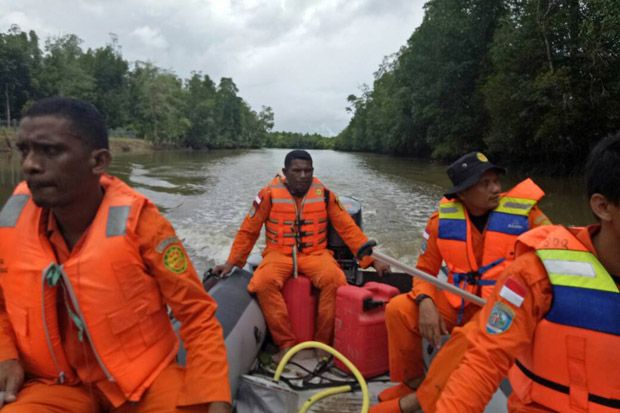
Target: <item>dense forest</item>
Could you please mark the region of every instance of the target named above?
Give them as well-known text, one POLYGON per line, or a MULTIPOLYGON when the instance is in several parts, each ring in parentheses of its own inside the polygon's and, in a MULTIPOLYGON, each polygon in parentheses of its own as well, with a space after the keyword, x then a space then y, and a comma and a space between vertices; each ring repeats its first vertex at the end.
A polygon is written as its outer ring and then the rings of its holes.
POLYGON ((205 74, 195 73, 188 79, 183 79, 150 63, 136 62, 132 67, 122 56, 117 40, 113 37, 107 46, 84 51, 81 47, 82 40, 72 34, 46 40, 42 49, 37 34, 33 31, 26 33, 13 25, 8 32, 0 35, 0 112, 4 125, 11 125, 31 102, 43 97, 59 95, 83 99, 93 103, 104 115, 114 135, 143 138, 160 146, 203 148, 243 148, 264 146, 274 122, 274 115, 271 107, 265 107, 257 114, 238 94, 239 90, 231 78, 222 78, 217 85, 205 74))
POLYGON ((495 160, 524 168, 535 168, 554 173, 569 173, 579 169, 590 147, 603 136, 620 131, 620 1, 611 0, 431 0, 426 3, 423 21, 399 52, 386 58, 375 74, 372 87, 363 87, 360 94, 348 96, 349 110, 353 115, 351 121, 336 139, 335 149, 401 154, 450 161, 469 150, 483 150, 495 160))

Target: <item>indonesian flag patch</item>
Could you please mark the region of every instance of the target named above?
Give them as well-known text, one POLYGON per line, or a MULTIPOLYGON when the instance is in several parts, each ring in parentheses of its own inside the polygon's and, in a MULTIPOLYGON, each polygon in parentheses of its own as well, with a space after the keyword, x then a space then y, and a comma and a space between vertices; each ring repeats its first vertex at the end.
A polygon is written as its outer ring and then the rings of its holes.
POLYGON ((509 277, 501 289, 499 295, 511 304, 518 308, 521 306, 527 293, 527 289, 518 281, 511 277, 509 277))

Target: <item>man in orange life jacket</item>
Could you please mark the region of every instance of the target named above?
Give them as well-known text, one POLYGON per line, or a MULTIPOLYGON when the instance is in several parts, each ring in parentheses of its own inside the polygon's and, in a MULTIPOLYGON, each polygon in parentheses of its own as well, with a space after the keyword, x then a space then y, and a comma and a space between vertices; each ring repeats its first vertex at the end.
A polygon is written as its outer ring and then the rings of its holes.
POLYGON ((515 262, 506 269, 487 303, 473 322, 474 328, 468 334, 471 345, 458 369, 452 374, 436 406, 436 412, 481 412, 507 372, 513 391, 508 401, 510 412, 620 412, 620 358, 617 353, 620 344, 620 134, 603 140, 592 150, 586 168, 587 192, 591 209, 599 224, 578 228, 547 226, 530 231, 517 238, 515 262))
POLYGON ((105 171, 111 160, 106 126, 100 113, 89 103, 67 98, 49 98, 37 102, 27 111, 20 124, 17 146, 22 156, 22 171, 26 182, 20 183, 0 213, 0 404, 3 413, 60 412, 197 412, 222 413, 231 411, 225 347, 221 328, 215 316, 216 304, 203 289, 195 271, 171 225, 148 199, 105 171), (187 348, 187 368, 182 368, 175 362, 179 341, 169 321, 167 305, 181 323, 180 334, 187 348))
MULTIPOLYGON (((314 286, 320 290, 315 340, 330 344, 333 334, 336 291, 339 286, 346 284, 346 278, 327 246, 327 229, 328 220, 354 254, 369 240, 349 215, 334 193, 328 190, 313 174, 312 158, 308 152, 301 150, 293 150, 286 155, 282 171, 285 177, 277 176, 259 192, 234 241, 226 263, 215 267, 215 272, 220 274, 229 272, 234 266, 243 267, 260 233, 261 227, 265 224, 266 246, 261 264, 254 273, 247 290, 256 295, 275 343, 281 350, 281 354, 297 342, 291 327, 285 303, 281 291, 286 280, 294 274, 302 274, 309 278, 314 286)), ((380 275, 389 270, 388 265, 366 258, 360 262, 362 267, 373 265, 380 275)))
MULTIPOLYGON (((506 193, 502 193, 499 175, 505 173, 504 169, 493 164, 480 152, 472 152, 461 157, 448 168, 448 174, 454 186, 445 195, 440 203, 439 210, 430 217, 423 235, 422 250, 415 267, 430 274, 437 274, 442 270, 447 273, 448 281, 472 293, 487 298, 498 275, 512 257, 513 246, 517 236, 528 229, 549 223, 547 217, 538 209, 537 203, 545 193, 530 179, 526 179, 506 193)), ((381 403, 371 409, 373 413, 416 411, 421 405, 426 411, 435 396, 430 390, 427 383, 422 384, 417 395, 412 394, 422 383, 424 372, 422 352, 422 338, 426 338, 435 348, 440 346, 441 335, 466 322, 481 308, 476 305, 465 302, 456 295, 441 291, 426 281, 415 279, 412 292, 395 297, 386 307, 386 322, 388 333, 390 372, 391 380, 401 383, 383 391, 379 396, 381 403)), ((452 348, 462 348, 463 340, 452 344, 452 348)), ((456 359, 465 350, 460 350, 455 355, 456 359)))

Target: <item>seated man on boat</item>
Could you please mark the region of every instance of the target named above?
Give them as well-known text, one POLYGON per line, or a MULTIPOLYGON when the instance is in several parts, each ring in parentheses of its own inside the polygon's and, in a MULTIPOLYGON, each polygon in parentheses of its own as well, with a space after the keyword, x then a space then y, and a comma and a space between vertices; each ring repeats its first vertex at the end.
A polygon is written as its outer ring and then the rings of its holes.
MULTIPOLYGON (((332 191, 328 190, 319 179, 313 176, 313 165, 311 155, 303 150, 294 150, 287 154, 284 161, 283 176, 278 175, 258 193, 236 236, 226 263, 216 266, 214 270, 217 274, 229 273, 234 266, 240 267, 244 265, 265 223, 266 246, 261 263, 254 273, 247 290, 256 295, 275 344, 280 348, 280 355, 296 344, 297 340, 292 330, 282 292, 283 285, 292 275, 305 275, 319 291, 319 298, 315 340, 330 344, 333 337, 336 291, 338 287, 346 284, 345 276, 327 245, 328 223, 334 228, 352 252, 356 253, 368 240, 332 191)), ((380 275, 389 270, 389 266, 367 257, 359 263, 364 268, 372 264, 380 275)))
POLYGON ((196 412, 223 413, 231 411, 231 396, 228 381, 226 353, 221 326, 215 317, 216 303, 204 290, 184 248, 171 225, 150 201, 117 178, 105 173, 111 159, 106 125, 100 113, 90 103, 66 98, 49 98, 34 103, 21 120, 17 141, 25 182, 20 183, 0 213, 0 405, 3 413, 58 412, 196 412), (187 349, 187 368, 180 367, 176 361, 179 340, 170 323, 167 305, 181 323, 180 334, 187 349))
MULTIPOLYGON (((493 164, 481 152, 470 152, 457 160, 446 170, 453 185, 440 202, 439 210, 430 217, 423 235, 423 243, 416 267, 429 274, 447 273, 448 282, 483 298, 489 297, 498 276, 513 257, 513 247, 517 236, 529 229, 551 223, 536 205, 545 193, 531 180, 527 178, 505 194, 501 192, 500 174, 506 173, 504 169, 493 164)), ((439 348, 442 336, 470 320, 481 307, 465 301, 454 294, 439 290, 429 282, 415 278, 412 292, 395 297, 386 307, 386 322, 388 333, 390 380, 401 383, 385 390, 378 395, 381 402, 371 410, 376 413, 385 412, 416 411, 420 403, 426 412, 435 396, 430 386, 422 385, 417 395, 413 394, 423 381, 424 369, 421 339, 426 338, 434 347, 439 348)))
POLYGON ((514 263, 505 270, 496 288, 474 322, 474 327, 467 337, 472 343, 457 370, 453 372, 436 406, 436 412, 481 412, 502 379, 508 373, 512 389, 508 404, 509 412, 617 412, 620 407, 620 358, 617 353, 620 343, 620 255, 618 251, 620 244, 620 135, 603 139, 591 152, 586 168, 587 193, 590 207, 599 223, 585 227, 548 226, 527 232, 518 238, 514 263))

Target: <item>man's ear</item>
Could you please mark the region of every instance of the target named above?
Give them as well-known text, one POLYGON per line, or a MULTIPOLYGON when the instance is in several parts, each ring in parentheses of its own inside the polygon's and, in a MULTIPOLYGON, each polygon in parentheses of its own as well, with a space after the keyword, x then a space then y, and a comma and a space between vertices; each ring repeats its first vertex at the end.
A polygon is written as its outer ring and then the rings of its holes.
POLYGON ((91 156, 89 161, 92 169, 93 174, 97 175, 101 175, 106 172, 107 169, 110 164, 112 159, 110 151, 102 148, 91 151, 91 156))
POLYGON ((591 196, 590 201, 590 205, 591 209, 594 214, 599 220, 604 221, 609 221, 611 218, 610 208, 611 204, 607 198, 603 195, 599 193, 596 193, 591 196))

